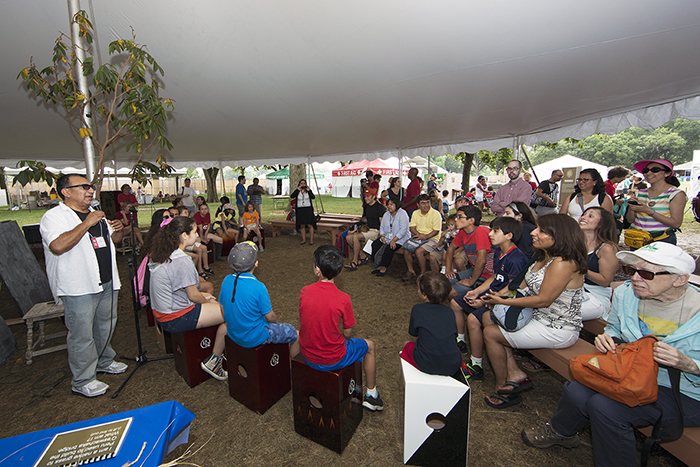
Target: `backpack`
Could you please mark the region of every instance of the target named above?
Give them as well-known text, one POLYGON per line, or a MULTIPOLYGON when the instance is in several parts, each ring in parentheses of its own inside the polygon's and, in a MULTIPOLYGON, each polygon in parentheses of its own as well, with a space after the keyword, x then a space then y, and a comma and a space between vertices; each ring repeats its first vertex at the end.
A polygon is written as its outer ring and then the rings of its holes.
POLYGON ((653 427, 652 435, 646 438, 641 452, 641 466, 646 466, 650 450, 654 443, 661 440, 673 440, 681 437, 684 429, 683 408, 680 393, 680 369, 667 367, 675 401, 679 409, 680 417, 673 420, 669 425, 662 427, 663 409, 656 401, 658 393, 657 377, 658 373, 658 365, 653 358, 653 346, 658 340, 654 335, 647 335, 634 342, 618 345, 615 354, 603 354, 599 352, 581 355, 570 360, 570 369, 573 376, 578 382, 612 399, 623 403, 631 407, 652 403, 660 414, 653 427))
POLYGON ((645 336, 638 340, 617 346, 615 355, 609 352, 605 354, 598 352, 580 355, 570 360, 570 367, 573 377, 580 383, 612 399, 632 407, 655 402, 657 398, 658 390, 657 380, 658 370, 658 365, 653 357, 653 344, 659 340, 654 336, 645 336))

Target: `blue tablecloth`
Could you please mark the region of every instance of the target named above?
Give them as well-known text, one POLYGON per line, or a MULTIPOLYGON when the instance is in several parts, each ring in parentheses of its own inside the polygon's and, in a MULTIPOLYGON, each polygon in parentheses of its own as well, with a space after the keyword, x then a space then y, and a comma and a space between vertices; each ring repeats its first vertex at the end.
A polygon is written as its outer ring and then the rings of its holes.
POLYGON ((126 418, 133 417, 133 421, 119 452, 115 458, 100 461, 98 466, 121 466, 140 458, 136 465, 159 466, 166 455, 179 445, 187 442, 190 423, 196 416, 176 401, 169 401, 163 403, 93 419, 4 439, 0 439, 0 467, 32 466, 39 458, 56 434, 63 432, 105 423, 126 418), (146 447, 138 457, 145 442, 146 447))

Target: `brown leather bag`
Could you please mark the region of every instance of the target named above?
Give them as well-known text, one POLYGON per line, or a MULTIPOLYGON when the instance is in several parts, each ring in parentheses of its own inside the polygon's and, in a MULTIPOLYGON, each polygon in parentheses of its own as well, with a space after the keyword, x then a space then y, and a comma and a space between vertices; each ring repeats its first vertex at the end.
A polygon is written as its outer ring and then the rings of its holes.
POLYGON ((570 360, 570 369, 574 378, 582 384, 612 399, 632 407, 655 402, 658 394, 657 378, 658 374, 658 364, 653 358, 653 344, 659 340, 654 336, 648 335, 634 342, 618 345, 615 354, 609 352, 605 354, 599 352, 580 355, 570 360))

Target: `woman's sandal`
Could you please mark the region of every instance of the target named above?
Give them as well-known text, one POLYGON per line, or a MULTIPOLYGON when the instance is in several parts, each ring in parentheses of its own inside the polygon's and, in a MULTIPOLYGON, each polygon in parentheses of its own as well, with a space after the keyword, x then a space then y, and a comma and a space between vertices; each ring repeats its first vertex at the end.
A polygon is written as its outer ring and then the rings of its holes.
POLYGON ((203 268, 203 271, 208 274, 213 276, 214 272, 211 268, 203 268))
POLYGON ((551 369, 546 364, 540 361, 534 357, 524 359, 520 362, 520 366, 525 370, 531 372, 537 372, 551 369))
POLYGON ((206 273, 202 272, 203 273, 199 273, 199 276, 203 278, 203 279, 208 281, 209 277, 206 273))
POLYGON ((350 264, 343 266, 346 268, 352 271, 357 270, 357 265, 355 262, 351 262, 350 264))
POLYGON ((533 387, 534 384, 531 378, 528 376, 523 381, 519 383, 512 381, 507 381, 502 387, 497 390, 497 394, 502 395, 508 395, 517 394, 533 387), (513 388, 509 390, 505 390, 504 388, 513 388))
POLYGON ((493 408, 499 409, 503 409, 512 406, 521 402, 523 397, 518 394, 504 395, 494 393, 489 396, 484 398, 485 403, 493 408), (500 403, 494 403, 489 399, 494 399, 502 402, 500 403))

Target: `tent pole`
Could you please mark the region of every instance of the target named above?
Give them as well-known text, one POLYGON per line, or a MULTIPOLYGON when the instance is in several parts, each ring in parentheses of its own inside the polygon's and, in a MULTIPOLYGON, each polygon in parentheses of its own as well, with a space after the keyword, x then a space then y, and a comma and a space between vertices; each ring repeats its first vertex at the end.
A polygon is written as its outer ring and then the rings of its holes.
POLYGON ((321 205, 321 213, 325 212, 322 200, 320 196, 320 191, 318 187, 317 178, 316 180, 315 170, 313 166, 313 161, 312 163, 309 157, 309 164, 311 168, 314 181, 316 186, 316 190, 319 195, 319 202, 321 205))
MULTIPOLYGON (((83 40, 80 36, 80 26, 71 20, 80 9, 79 0, 69 0, 68 4, 71 23, 71 33, 73 45, 73 50, 77 58, 74 72, 78 79, 78 87, 81 93, 85 96, 89 96, 90 92, 88 87, 87 80, 82 71, 82 65, 85 60, 85 46, 83 40)), ((94 180, 95 172, 95 158, 93 142, 90 136, 85 136, 82 141, 86 166, 86 174, 88 180, 94 180)), ((92 111, 89 101, 83 110, 83 127, 89 130, 92 125, 92 111)))
POLYGON ((525 157, 536 180, 538 185, 540 184, 539 178, 538 177, 534 169, 526 151, 523 145, 520 146, 522 152, 525 157))
POLYGON ((221 176, 221 196, 225 196, 225 185, 223 169, 222 163, 220 160, 219 169, 221 176))

